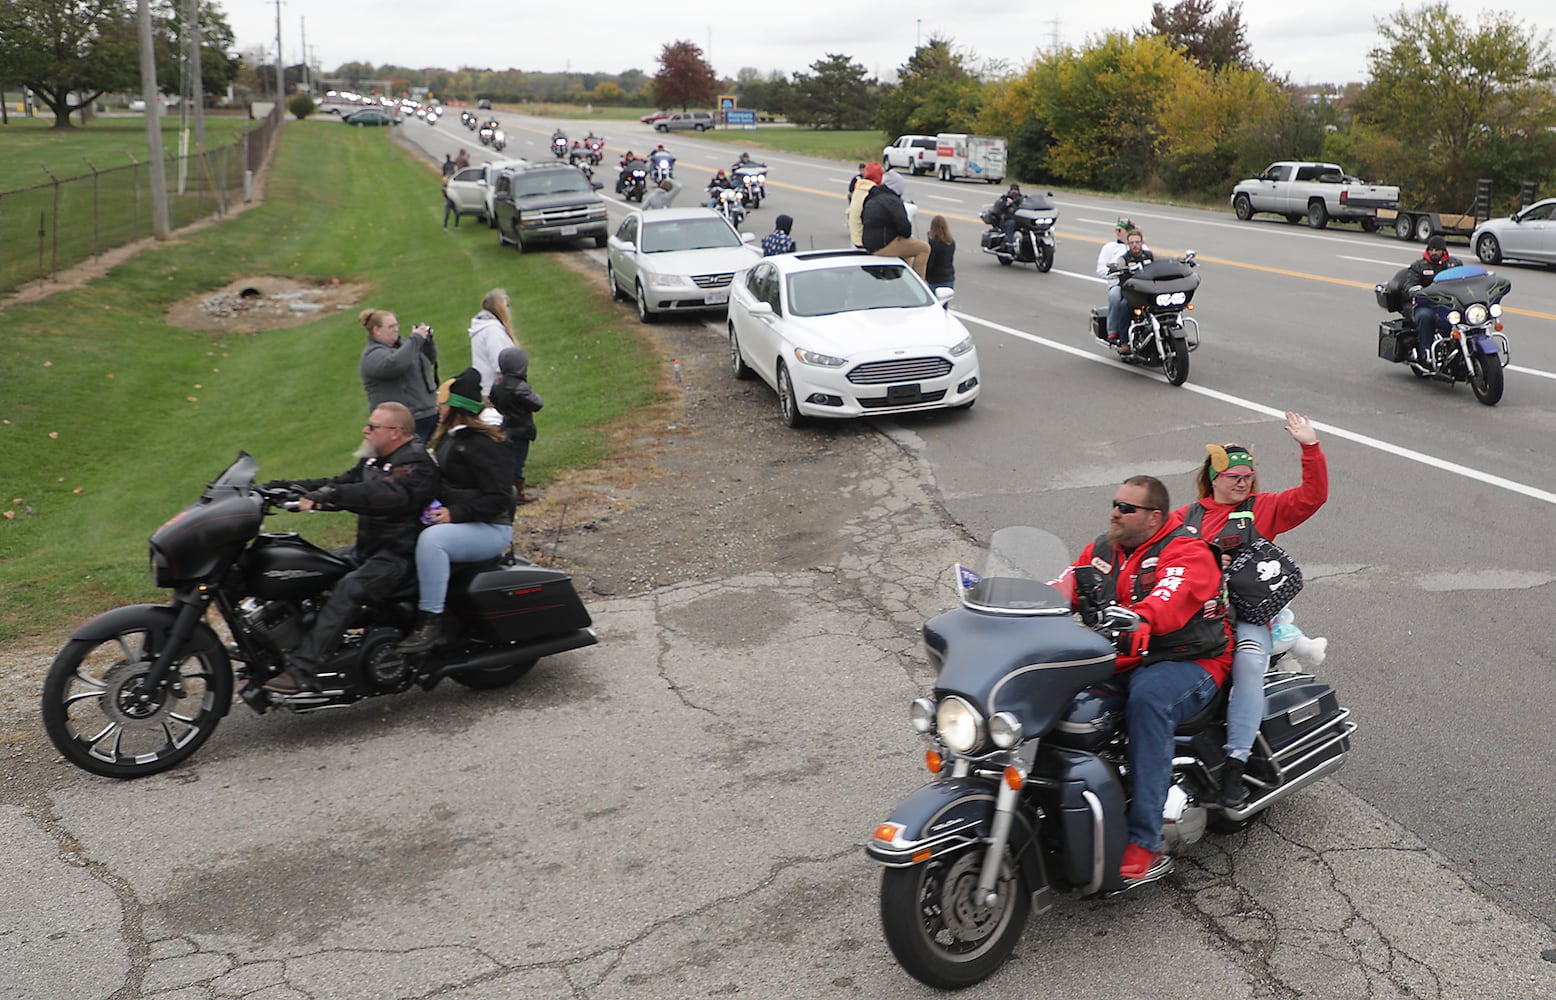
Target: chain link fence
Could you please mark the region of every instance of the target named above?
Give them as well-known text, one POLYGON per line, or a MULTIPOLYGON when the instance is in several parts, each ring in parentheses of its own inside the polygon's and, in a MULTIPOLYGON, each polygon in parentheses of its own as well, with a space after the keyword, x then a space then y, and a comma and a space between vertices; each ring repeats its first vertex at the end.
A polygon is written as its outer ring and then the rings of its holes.
MULTIPOLYGON (((101 170, 89 161, 90 173, 0 193, 0 294, 9 292, 30 281, 54 277, 61 271, 114 248, 152 235, 151 163, 138 161, 101 170)), ((268 116, 231 145, 206 151, 205 155, 169 156, 164 163, 170 226, 174 231, 209 215, 222 213, 251 195, 253 180, 267 159, 281 120, 281 106, 275 105, 268 116)))

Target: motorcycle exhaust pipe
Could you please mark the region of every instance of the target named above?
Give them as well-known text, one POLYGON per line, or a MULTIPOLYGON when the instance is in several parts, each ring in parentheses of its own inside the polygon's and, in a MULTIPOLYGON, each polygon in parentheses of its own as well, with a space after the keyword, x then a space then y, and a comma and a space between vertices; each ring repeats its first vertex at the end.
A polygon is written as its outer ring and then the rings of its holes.
MULTIPOLYGON (((1339 770, 1345 762, 1349 752, 1343 752, 1319 764, 1312 769, 1273 789, 1267 794, 1251 800, 1240 809, 1221 809, 1227 819, 1239 821, 1249 818, 1290 795, 1339 770)), ((1352 730, 1348 729, 1336 739, 1343 739, 1349 736, 1352 730)))
POLYGON ((520 660, 535 659, 595 644, 599 641, 593 628, 584 628, 563 635, 517 645, 507 646, 472 657, 443 665, 420 682, 428 691, 443 679, 454 674, 475 670, 483 670, 506 666, 520 660))

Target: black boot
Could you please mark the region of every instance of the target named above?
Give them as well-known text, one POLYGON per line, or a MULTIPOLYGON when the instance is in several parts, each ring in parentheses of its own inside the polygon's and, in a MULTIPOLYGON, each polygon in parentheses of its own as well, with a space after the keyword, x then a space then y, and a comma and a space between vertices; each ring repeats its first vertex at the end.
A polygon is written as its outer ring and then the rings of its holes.
POLYGON ((1244 761, 1228 757, 1223 764, 1218 805, 1228 809, 1240 809, 1248 802, 1248 791, 1243 779, 1246 765, 1244 761))
POLYGON ((288 695, 303 692, 315 692, 320 690, 316 674, 311 664, 294 657, 289 660, 287 668, 263 684, 263 689, 274 693, 288 695))
POLYGON ((533 502, 539 498, 537 494, 526 494, 525 484, 525 480, 521 479, 514 480, 515 498, 516 504, 521 505, 525 505, 533 502))
POLYGON ((444 641, 444 614, 423 611, 419 613, 417 623, 412 633, 396 647, 401 654, 418 654, 427 652, 435 648, 444 641))

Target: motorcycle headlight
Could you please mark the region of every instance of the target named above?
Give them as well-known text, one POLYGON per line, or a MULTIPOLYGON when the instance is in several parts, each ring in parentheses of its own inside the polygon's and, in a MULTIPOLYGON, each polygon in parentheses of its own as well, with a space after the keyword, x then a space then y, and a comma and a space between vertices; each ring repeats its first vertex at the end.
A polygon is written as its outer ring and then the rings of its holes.
POLYGON ((1503 309, 1500 303, 1494 303, 1489 308, 1490 315, 1493 317, 1500 317, 1503 313, 1503 309))
POLYGON ((1186 292, 1178 292, 1172 293, 1172 304, 1177 305, 1186 304, 1187 298, 1186 292))
POLYGON ((976 710, 960 697, 946 697, 939 703, 936 713, 936 728, 941 738, 950 749, 958 753, 969 753, 979 746, 983 738, 983 720, 976 710))
POLYGON ((802 363, 819 366, 833 368, 841 367, 847 363, 845 359, 830 356, 796 347, 794 354, 802 363))
POLYGON ((1447 315, 1447 320, 1450 325, 1458 325, 1462 320, 1462 313, 1458 310, 1451 310, 1447 315))
POLYGON ((1465 311, 1465 318, 1468 323, 1472 325, 1479 325, 1484 323, 1488 320, 1489 312, 1487 306, 1480 303, 1474 303, 1467 307, 1465 311))
POLYGON ((1022 725, 1011 713, 1001 712, 994 715, 989 722, 989 734, 993 743, 1000 749, 1008 749, 1020 742, 1024 733, 1022 725))
POLYGON ((754 178, 758 184, 765 184, 765 174, 759 174, 754 178))
POLYGON ((926 698, 915 699, 910 708, 910 723, 915 732, 922 734, 927 734, 932 730, 935 717, 936 707, 933 700, 926 698))
POLYGON ((951 348, 949 352, 953 357, 960 357, 965 355, 973 349, 973 342, 970 336, 951 348))

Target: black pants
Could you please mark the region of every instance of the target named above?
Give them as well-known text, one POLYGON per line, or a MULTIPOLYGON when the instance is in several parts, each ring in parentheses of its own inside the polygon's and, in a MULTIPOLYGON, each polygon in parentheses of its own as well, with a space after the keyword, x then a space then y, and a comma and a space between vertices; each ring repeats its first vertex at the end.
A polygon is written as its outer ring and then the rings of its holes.
POLYGON ((360 606, 384 600, 391 596, 413 571, 413 562, 407 557, 398 553, 379 551, 339 581, 319 614, 313 628, 290 657, 291 664, 316 674, 321 666, 337 649, 345 631, 351 624, 360 606))

